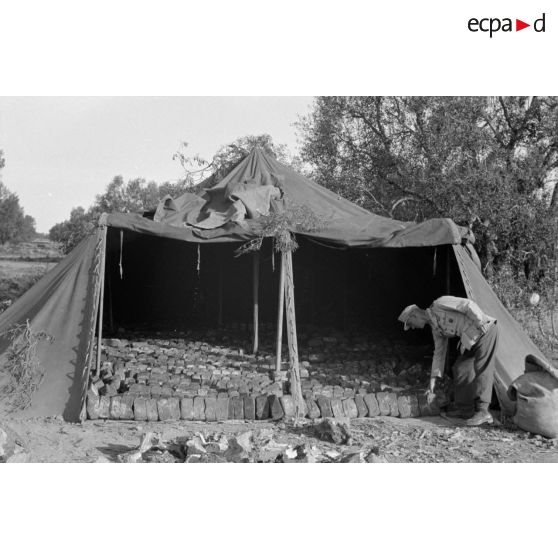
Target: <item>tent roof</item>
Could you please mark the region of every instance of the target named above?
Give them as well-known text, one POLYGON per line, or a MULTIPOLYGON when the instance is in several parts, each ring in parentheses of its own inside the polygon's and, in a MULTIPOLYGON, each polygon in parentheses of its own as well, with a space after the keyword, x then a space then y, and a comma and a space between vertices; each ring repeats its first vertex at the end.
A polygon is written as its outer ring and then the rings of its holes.
POLYGON ((376 215, 321 186, 280 162, 259 148, 255 148, 224 178, 214 186, 206 188, 203 197, 188 192, 173 200, 169 198, 160 203, 153 220, 134 214, 112 214, 107 217, 107 224, 117 228, 193 242, 212 242, 245 241, 261 235, 261 220, 257 218, 248 218, 238 222, 228 222, 218 228, 206 229, 196 225, 201 214, 205 214, 213 209, 225 210, 226 196, 234 187, 267 186, 278 188, 281 194, 280 203, 287 203, 309 210, 325 225, 316 232, 307 232, 299 228, 291 231, 338 246, 351 247, 406 247, 433 246, 447 244, 460 244, 467 234, 467 229, 458 226, 450 219, 433 219, 420 223, 403 222, 376 215))

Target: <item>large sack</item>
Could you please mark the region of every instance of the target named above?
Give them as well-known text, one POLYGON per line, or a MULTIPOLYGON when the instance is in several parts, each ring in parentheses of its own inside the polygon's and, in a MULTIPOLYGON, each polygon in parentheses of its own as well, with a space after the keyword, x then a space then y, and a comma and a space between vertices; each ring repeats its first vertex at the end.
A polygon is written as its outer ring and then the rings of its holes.
POLYGON ((528 355, 525 360, 525 373, 514 381, 508 389, 508 395, 511 400, 516 402, 516 411, 513 419, 516 425, 521 429, 551 438, 558 437, 558 371, 548 363, 533 355, 528 355))

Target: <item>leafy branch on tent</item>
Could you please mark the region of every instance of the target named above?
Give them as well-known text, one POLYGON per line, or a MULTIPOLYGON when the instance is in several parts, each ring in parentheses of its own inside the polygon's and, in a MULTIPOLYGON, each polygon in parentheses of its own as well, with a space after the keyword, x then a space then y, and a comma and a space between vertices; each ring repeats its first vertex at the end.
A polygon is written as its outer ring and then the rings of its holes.
POLYGON ((188 142, 181 142, 180 148, 173 154, 172 159, 181 165, 186 175, 186 183, 188 187, 193 188, 203 181, 207 174, 214 172, 214 161, 209 162, 198 154, 191 156, 186 155, 186 151, 188 147, 188 142))
POLYGON ((27 408, 30 404, 33 395, 40 385, 44 377, 45 372, 37 356, 38 344, 45 341, 51 343, 55 341, 53 337, 42 331, 35 332, 31 329, 28 319, 25 324, 19 324, 6 331, 0 333, 1 336, 5 337, 11 341, 10 347, 6 353, 5 360, 2 364, 0 370, 8 375, 9 381, 2 389, 0 397, 9 399, 12 410, 27 408))
POLYGON ((273 247, 276 252, 293 252, 298 248, 298 244, 292 231, 303 232, 318 232, 324 229, 326 225, 325 219, 308 208, 294 203, 286 195, 283 199, 285 208, 279 209, 271 208, 270 214, 259 219, 261 226, 260 235, 255 239, 249 241, 240 246, 235 252, 237 257, 243 255, 260 250, 265 237, 273 237, 273 247))

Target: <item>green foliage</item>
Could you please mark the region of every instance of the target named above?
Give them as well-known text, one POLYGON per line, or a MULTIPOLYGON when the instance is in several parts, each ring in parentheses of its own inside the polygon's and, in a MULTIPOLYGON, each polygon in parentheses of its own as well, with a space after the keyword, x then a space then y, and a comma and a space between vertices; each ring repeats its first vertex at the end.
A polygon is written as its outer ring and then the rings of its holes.
POLYGON ((11 410, 24 409, 29 406, 33 395, 40 385, 44 376, 44 370, 39 361, 37 354, 38 347, 41 342, 53 342, 53 338, 44 332, 33 332, 28 321, 1 333, 0 335, 11 341, 2 364, 2 371, 6 373, 9 379, 9 383, 2 388, 1 397, 7 399, 11 410))
POLYGON ((470 227, 476 238, 476 244, 485 274, 509 309, 521 320, 538 323, 541 335, 558 340, 554 318, 557 304, 558 202, 558 99, 554 97, 320 97, 315 102, 312 113, 298 123, 302 138, 302 158, 313 166, 314 178, 330 189, 378 214, 405 221, 419 221, 435 217, 449 217, 459 224, 470 227), (529 307, 527 301, 533 292, 540 293, 541 301, 538 307, 529 307))
POLYGON ((91 209, 86 212, 82 206, 72 209, 69 219, 63 222, 57 224, 52 227, 49 232, 49 237, 52 241, 60 243, 64 254, 68 254, 79 242, 94 230, 100 214, 96 211, 91 209))
POLYGON ((312 113, 298 124, 303 138, 302 157, 313 165, 316 181, 378 214, 406 221, 419 221, 435 217, 450 217, 459 224, 471 227, 477 239, 476 245, 484 268, 489 273, 510 264, 517 274, 525 271, 536 283, 536 276, 528 270, 534 257, 544 256, 547 266, 541 273, 547 275, 551 271, 556 224, 553 209, 558 204, 550 195, 558 166, 558 102, 556 98, 494 97, 321 97, 316 100, 312 113))
POLYGON ((547 357, 558 363, 558 311, 555 286, 549 280, 544 287, 534 291, 532 282, 524 276, 518 276, 510 266, 502 266, 497 276, 488 279, 499 298, 547 357), (530 298, 535 292, 540 295, 540 301, 535 304, 530 304, 530 298))
POLYGON ((0 274, 0 314, 10 306, 12 302, 21 296, 43 277, 47 270, 46 266, 42 267, 38 267, 29 273, 21 275, 22 274, 15 275, 4 273, 0 274))
POLYGON ((326 224, 322 216, 316 214, 308 208, 295 203, 285 196, 282 201, 282 206, 279 210, 272 207, 269 215, 260 217, 261 230, 258 238, 247 242, 242 245, 235 251, 237 256, 257 251, 261 248, 264 238, 273 237, 273 247, 276 252, 293 252, 299 247, 293 232, 316 232, 324 229, 326 224))
POLYGON ((122 176, 116 176, 106 188, 105 192, 97 196, 93 209, 99 214, 104 213, 123 212, 123 213, 148 211, 156 208, 159 201, 164 195, 161 190, 165 192, 170 191, 183 193, 184 189, 179 184, 173 185, 166 183, 160 186, 152 180, 148 182, 142 178, 133 179, 125 183, 122 176))
POLYGON ((0 244, 4 244, 9 241, 17 241, 24 226, 24 212, 20 206, 18 196, 0 184, 0 244))
MULTIPOLYGON (((32 239, 36 235, 35 226, 35 220, 30 216, 26 216, 20 204, 18 196, 7 188, 0 179, 0 246, 10 241, 15 243, 32 239)), ((5 160, 2 149, 0 152, 0 170, 5 166, 5 160)))
POLYGON ((22 228, 20 232, 20 239, 25 242, 30 241, 37 237, 37 233, 35 228, 36 224, 35 219, 29 215, 25 215, 24 218, 22 228))
POLYGON ((94 204, 87 210, 81 207, 72 209, 69 219, 60 223, 55 224, 49 231, 49 238, 54 241, 60 242, 64 253, 68 253, 84 238, 93 231, 102 213, 129 212, 142 212, 155 209, 160 199, 168 195, 176 198, 187 190, 185 181, 179 181, 175 183, 165 182, 159 185, 152 181, 148 182, 142 178, 137 178, 125 182, 122 176, 116 176, 107 186, 105 192, 97 196, 94 204))
POLYGON ((30 216, 26 216, 19 202, 19 198, 16 194, 11 192, 0 183, 0 244, 4 244, 7 242, 20 242, 32 239, 35 235, 35 220, 30 216))
POLYGON ((291 232, 316 232, 324 229, 326 223, 324 219, 309 209, 293 202, 286 196, 283 197, 283 209, 278 211, 271 211, 269 215, 261 218, 263 237, 275 237, 274 246, 276 251, 294 251, 298 246, 291 232))

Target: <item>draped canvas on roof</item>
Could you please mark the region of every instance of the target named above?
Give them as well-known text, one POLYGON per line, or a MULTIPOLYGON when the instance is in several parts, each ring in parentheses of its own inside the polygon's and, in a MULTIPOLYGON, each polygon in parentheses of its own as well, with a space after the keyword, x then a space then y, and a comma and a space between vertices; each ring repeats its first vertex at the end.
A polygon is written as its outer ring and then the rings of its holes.
POLYGON ((279 211, 291 204, 314 214, 324 226, 317 231, 309 232, 300 229, 293 231, 337 246, 354 247, 396 247, 429 246, 460 243, 467 231, 449 219, 433 219, 420 223, 403 222, 376 215, 347 200, 307 178, 279 161, 257 147, 224 178, 214 186, 206 188, 202 197, 189 192, 175 199, 167 198, 159 204, 152 223, 148 224, 136 216, 127 215, 109 216, 109 224, 141 232, 197 242, 210 241, 242 241, 258 236, 261 230, 260 217, 274 210, 279 211), (180 230, 170 230, 169 225, 180 230))

